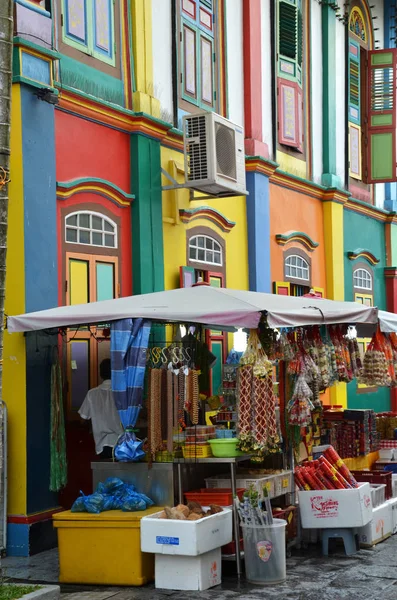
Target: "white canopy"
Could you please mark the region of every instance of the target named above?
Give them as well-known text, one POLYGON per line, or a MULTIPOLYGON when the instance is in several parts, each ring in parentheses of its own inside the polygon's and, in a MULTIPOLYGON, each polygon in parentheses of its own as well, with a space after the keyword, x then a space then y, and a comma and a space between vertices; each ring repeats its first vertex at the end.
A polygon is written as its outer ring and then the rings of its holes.
POLYGON ((381 331, 385 333, 397 332, 397 316, 395 313, 391 313, 386 311, 379 310, 378 315, 381 331))
POLYGON ((60 307, 28 314, 8 317, 7 324, 9 332, 20 332, 87 324, 105 323, 126 318, 143 318, 168 322, 197 323, 206 325, 243 328, 257 328, 262 310, 267 312, 268 323, 271 328, 343 323, 354 324, 376 324, 378 320, 378 309, 351 302, 342 302, 315 298, 286 296, 213 287, 203 285, 193 287, 127 297, 111 300, 78 305, 60 307))

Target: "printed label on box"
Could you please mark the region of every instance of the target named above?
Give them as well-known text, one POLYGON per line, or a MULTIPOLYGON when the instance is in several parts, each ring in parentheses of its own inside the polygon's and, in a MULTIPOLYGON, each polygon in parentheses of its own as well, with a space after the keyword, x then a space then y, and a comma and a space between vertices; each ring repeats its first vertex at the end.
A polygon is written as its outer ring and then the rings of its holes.
POLYGON ((364 503, 364 506, 367 508, 369 508, 371 503, 371 500, 369 496, 368 495, 364 495, 363 499, 364 503))
POLYGON ((218 566, 216 561, 214 561, 211 565, 211 574, 210 576, 212 585, 216 585, 218 581, 218 566))
POLYGON ((180 542, 179 543, 179 538, 173 537, 160 536, 156 536, 156 542, 157 544, 166 545, 174 545, 178 546, 180 542))
POLYGON ((290 479, 286 478, 284 479, 283 479, 282 483, 282 487, 285 488, 287 488, 289 485, 289 480, 290 479))
POLYGON ((257 553, 259 558, 265 563, 269 561, 272 551, 273 546, 271 542, 266 540, 257 543, 257 553))
POLYGON ((322 496, 311 496, 310 499, 311 507, 314 518, 323 518, 338 517, 339 501, 331 498, 326 499, 322 496))
POLYGON ((376 533, 379 534, 381 532, 383 532, 384 526, 385 524, 383 519, 379 519, 376 524, 376 533))

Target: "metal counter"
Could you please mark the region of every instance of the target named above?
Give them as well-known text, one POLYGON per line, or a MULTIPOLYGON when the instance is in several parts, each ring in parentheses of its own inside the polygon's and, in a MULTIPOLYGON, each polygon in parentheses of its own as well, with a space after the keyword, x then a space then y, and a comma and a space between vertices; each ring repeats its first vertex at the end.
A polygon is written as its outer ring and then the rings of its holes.
POLYGON ((180 487, 179 482, 183 481, 183 491, 205 487, 205 477, 223 472, 225 468, 220 465, 216 468, 209 471, 208 466, 191 460, 187 462, 183 461, 178 465, 171 463, 153 463, 150 468, 147 462, 137 463, 123 463, 107 460, 91 462, 93 481, 93 489, 95 489, 99 482, 103 482, 109 477, 118 477, 124 481, 133 484, 137 490, 147 495, 159 506, 173 506, 179 502, 180 496, 180 487))

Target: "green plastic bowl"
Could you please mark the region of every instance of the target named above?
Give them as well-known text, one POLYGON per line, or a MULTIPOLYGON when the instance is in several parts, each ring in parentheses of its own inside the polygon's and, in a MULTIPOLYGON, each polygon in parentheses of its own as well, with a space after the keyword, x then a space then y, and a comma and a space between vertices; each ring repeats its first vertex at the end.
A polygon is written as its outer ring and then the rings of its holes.
POLYGON ((237 449, 236 448, 238 442, 237 438, 226 438, 224 439, 213 439, 209 441, 214 458, 215 457, 223 458, 224 457, 232 457, 241 456, 245 454, 237 449))

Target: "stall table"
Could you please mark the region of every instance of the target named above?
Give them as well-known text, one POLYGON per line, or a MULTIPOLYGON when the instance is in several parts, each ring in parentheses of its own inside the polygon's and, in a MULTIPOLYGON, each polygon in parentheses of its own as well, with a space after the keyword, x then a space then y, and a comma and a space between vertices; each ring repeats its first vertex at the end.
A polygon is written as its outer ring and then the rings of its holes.
MULTIPOLYGON (((236 474, 236 464, 250 459, 251 455, 243 455, 245 456, 229 457, 195 458, 188 459, 184 458, 174 460, 174 463, 177 464, 178 499, 180 504, 183 504, 182 474, 181 472, 183 464, 230 464, 231 484, 233 498, 237 497, 236 474)), ((239 539, 239 519, 236 506, 233 501, 234 542, 236 546, 236 565, 238 578, 241 576, 241 559, 239 539)))

